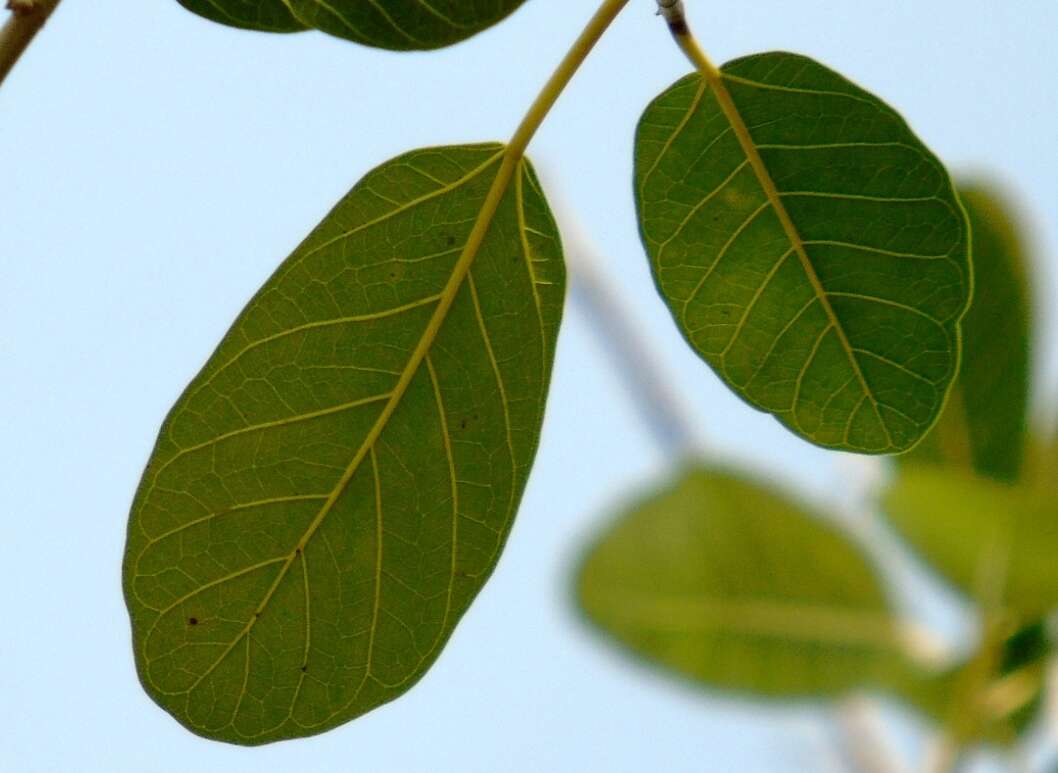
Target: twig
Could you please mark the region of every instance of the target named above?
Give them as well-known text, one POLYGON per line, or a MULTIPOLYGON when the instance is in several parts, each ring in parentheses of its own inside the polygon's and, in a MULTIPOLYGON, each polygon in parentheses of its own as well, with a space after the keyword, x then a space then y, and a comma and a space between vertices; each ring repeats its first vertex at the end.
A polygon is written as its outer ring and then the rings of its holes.
POLYGON ((561 228, 572 296, 613 362, 642 419, 663 455, 677 465, 687 460, 701 457, 706 445, 697 432, 689 410, 678 392, 671 387, 674 381, 665 371, 630 307, 619 290, 599 267, 598 251, 563 198, 561 186, 554 183, 547 167, 537 163, 536 170, 546 183, 554 212, 561 228))
POLYGON ((959 769, 965 757, 967 743, 975 739, 985 718, 982 704, 984 692, 995 675, 1001 659, 1003 642, 1010 634, 1009 621, 1002 611, 1010 556, 1010 536, 1001 531, 1001 526, 997 524, 987 548, 982 552, 977 561, 975 583, 975 598, 981 617, 981 639, 977 651, 955 689, 954 699, 949 707, 947 719, 934 744, 931 762, 927 768, 934 773, 949 773, 959 769))
POLYGON ((618 291, 600 270, 592 249, 581 240, 574 240, 567 252, 567 261, 570 269, 572 294, 583 310, 586 318, 608 351, 629 392, 637 404, 641 417, 649 428, 661 451, 678 463, 689 457, 699 455, 703 444, 694 436, 693 425, 678 395, 669 386, 672 382, 667 376, 634 322, 632 314, 618 291))
POLYGON ((899 759, 887 742, 883 731, 879 726, 880 717, 874 704, 862 696, 855 696, 841 702, 834 711, 834 722, 839 732, 838 745, 850 769, 867 773, 905 773, 905 767, 899 763, 899 759))
POLYGON ((12 13, 0 31, 0 84, 1 84, 59 3, 61 0, 8 0, 7 7, 12 13))

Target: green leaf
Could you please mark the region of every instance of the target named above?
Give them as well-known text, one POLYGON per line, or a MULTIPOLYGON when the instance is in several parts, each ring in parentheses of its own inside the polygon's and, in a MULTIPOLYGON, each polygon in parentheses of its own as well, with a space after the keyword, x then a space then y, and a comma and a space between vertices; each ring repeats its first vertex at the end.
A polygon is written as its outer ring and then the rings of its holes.
POLYGON ((1004 641, 1000 657, 998 676, 988 691, 993 696, 991 701, 986 700, 986 706, 992 707, 993 720, 1008 724, 1014 739, 1024 735, 1040 717, 1043 709, 1047 661, 1052 649, 1045 620, 1038 619, 1021 626, 1004 641))
POLYGON ((313 28, 365 45, 392 50, 419 50, 434 49, 457 43, 499 22, 521 5, 525 0, 493 0, 489 2, 468 2, 464 0, 313 0, 178 0, 188 9, 211 20, 232 26, 263 31, 284 32, 313 28))
POLYGON ((1040 661, 1049 654, 1050 646, 1046 623, 1042 620, 1038 619, 1017 629, 1004 643, 1000 661, 1000 672, 1003 676, 1040 661))
POLYGON ((902 662, 909 641, 896 621, 873 568, 852 541, 808 511, 767 488, 727 472, 694 467, 665 489, 636 503, 591 546, 577 576, 577 597, 588 618, 630 651, 704 685, 774 696, 828 695, 887 680, 894 666, 902 662))
POLYGON ((495 144, 416 150, 371 171, 330 213, 255 296, 166 418, 132 508, 123 577, 140 679, 153 699, 198 735, 252 745, 324 731, 399 696, 421 678, 492 571, 507 537, 536 451, 566 282, 558 232, 534 174, 525 160, 512 164, 495 144))
POLYGON ((968 699, 959 697, 974 664, 968 662, 934 677, 908 682, 899 694, 904 703, 917 711, 919 716, 935 728, 946 728, 953 723, 959 725, 960 745, 975 745, 981 742, 1010 748, 1028 731, 1039 718, 1042 705, 1044 681, 1043 663, 1032 664, 1005 679, 1000 677, 982 686, 979 694, 972 704, 967 704, 968 699), (967 715, 967 705, 975 705, 979 713, 972 718, 967 715))
POLYGON ((1043 704, 1046 661, 1050 648, 1043 621, 1037 620, 1018 628, 1003 641, 996 661, 982 662, 975 656, 936 675, 924 677, 905 684, 900 696, 916 708, 933 724, 958 734, 960 745, 983 741, 1010 747, 1029 730, 1039 718, 1043 704), (981 674, 982 666, 994 668, 994 674, 981 674))
POLYGON ((1038 433, 1029 437, 1025 445, 1023 479, 1026 485, 1041 487, 1053 484, 1054 480, 1058 479, 1058 436, 1049 438, 1046 433, 1038 433))
POLYGON ((995 482, 961 471, 926 465, 915 467, 907 465, 885 495, 883 503, 886 514, 901 536, 923 555, 940 574, 971 597, 999 595, 1005 605, 1030 617, 1044 614, 1058 604, 1058 501, 1047 488, 1017 487, 995 482))
POLYGON ((309 28, 295 17, 284 0, 178 0, 184 7, 197 14, 214 21, 239 28, 275 32, 294 32, 309 28))
POLYGON ((966 183, 958 190, 968 213, 972 231, 975 290, 972 305, 962 321, 963 355, 960 375, 947 406, 936 426, 912 452, 900 458, 902 462, 928 462, 961 467, 998 480, 1015 481, 1019 476, 1025 451, 1026 417, 1030 376, 1030 325, 1031 309, 1026 258, 1010 208, 996 192, 980 184, 966 183))
POLYGON ((959 320, 968 303, 972 287, 966 219, 944 168, 888 105, 816 62, 789 53, 765 53, 725 64, 715 88, 697 73, 681 79, 651 103, 638 124, 635 155, 635 188, 642 236, 659 290, 688 342, 738 395, 757 408, 771 413, 799 435, 820 446, 869 453, 895 453, 912 447, 934 423, 959 365, 959 320))

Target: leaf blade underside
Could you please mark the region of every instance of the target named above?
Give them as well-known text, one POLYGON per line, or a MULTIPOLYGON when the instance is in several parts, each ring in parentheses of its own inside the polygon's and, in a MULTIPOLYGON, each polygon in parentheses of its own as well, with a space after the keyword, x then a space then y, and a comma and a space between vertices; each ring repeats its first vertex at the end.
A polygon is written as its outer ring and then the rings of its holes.
POLYGON ((890 107, 837 74, 802 56, 771 52, 737 60, 722 67, 721 80, 737 118, 725 115, 724 102, 698 73, 683 78, 655 99, 643 114, 636 133, 635 190, 641 232, 658 288, 688 342, 732 389, 754 407, 769 412, 803 438, 822 446, 865 453, 893 453, 911 448, 936 420, 958 365, 959 319, 967 307, 972 286, 965 215, 943 167, 890 107))
POLYGON ((472 235, 507 162, 500 144, 416 150, 383 164, 362 179, 263 286, 168 415, 133 505, 123 572, 140 678, 151 697, 195 733, 235 743, 255 744, 323 732, 398 696, 422 676, 497 563, 536 451, 566 281, 558 233, 529 162, 519 161, 477 248, 472 235))
POLYGON ((948 404, 936 425, 914 451, 899 458, 900 463, 930 463, 958 467, 1004 482, 1019 480, 1026 451, 1030 379, 1032 303, 1029 282, 1031 264, 1024 248, 1013 210, 996 189, 980 183, 968 182, 959 185, 959 193, 967 211, 972 230, 975 289, 972 305, 962 320, 963 354, 960 373, 948 404))
POLYGON ((193 13, 216 22, 242 29, 246 29, 282 33, 296 32, 305 30, 309 27, 297 19, 283 0, 179 0, 180 4, 193 13))
POLYGON ((791 698, 839 694, 854 687, 885 683, 898 667, 903 680, 904 640, 877 576, 858 548, 838 531, 771 490, 728 472, 692 467, 665 489, 636 503, 593 542, 575 578, 578 601, 589 620, 624 647, 653 663, 703 685, 759 695, 791 698))
POLYGON ((186 9, 215 22, 246 29, 274 32, 289 32, 308 29, 318 29, 329 34, 369 46, 392 50, 430 50, 460 42, 501 21, 520 6, 525 0, 495 0, 485 3, 470 3, 463 0, 178 0, 186 9))

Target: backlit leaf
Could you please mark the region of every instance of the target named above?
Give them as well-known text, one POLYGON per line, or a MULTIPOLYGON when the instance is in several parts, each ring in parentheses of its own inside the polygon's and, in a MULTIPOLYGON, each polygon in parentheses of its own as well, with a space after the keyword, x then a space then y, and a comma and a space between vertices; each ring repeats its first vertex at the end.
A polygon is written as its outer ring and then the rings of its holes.
POLYGON ((235 27, 274 32, 293 32, 307 29, 307 25, 299 21, 293 14, 284 0, 178 0, 184 7, 206 18, 235 27))
POLYGON ((788 53, 768 53, 735 60, 722 68, 721 84, 732 106, 726 114, 716 92, 698 73, 683 78, 654 100, 641 118, 636 136, 635 185, 641 232, 660 291, 687 340, 731 388, 753 406, 769 412, 801 436, 822 446, 868 453, 895 453, 912 447, 935 422, 958 367, 960 319, 970 298, 971 283, 966 219, 944 168, 890 106, 812 60, 788 53))
POLYGON ((1012 221, 1010 209, 996 193, 979 184, 965 184, 958 188, 972 227, 972 244, 975 287, 972 305, 963 319, 963 355, 960 374, 944 412, 934 428, 912 452, 899 458, 901 462, 929 462, 966 468, 999 480, 1014 481, 1019 477, 1025 450, 1026 418, 1030 376, 1030 325, 1031 309, 1026 260, 1016 225, 1012 221))
POLYGON ((974 476, 967 472, 928 465, 916 466, 907 465, 884 496, 884 510, 897 531, 943 576, 974 599, 983 593, 990 596, 997 590, 1005 605, 1030 617, 1046 613, 1058 604, 1058 501, 1052 494, 1053 479, 1044 486, 1012 486, 974 476), (998 587, 981 587, 984 582, 998 587))
POLYGON ((854 687, 884 682, 904 660, 909 642, 892 612, 876 574, 859 549, 833 527, 768 488, 725 472, 695 467, 662 491, 637 502, 591 546, 576 578, 579 602, 590 620, 636 654, 705 685, 767 695, 792 697, 835 694, 854 687))
POLYGON ((521 5, 524 0, 322 0, 178 0, 188 9, 211 20, 233 26, 263 31, 284 32, 313 28, 362 44, 391 50, 422 50, 443 47, 463 40, 500 21, 521 5))
POLYGON ((195 733, 232 742, 254 744, 322 732, 394 698, 414 684, 431 664, 498 561, 536 453, 565 283, 559 236, 529 163, 508 164, 499 144, 421 149, 399 157, 368 173, 279 268, 247 307, 166 418, 132 508, 124 568, 124 587, 132 621, 136 661, 142 682, 152 698, 195 733), (493 217, 487 214, 490 188, 503 192, 493 217), (483 223, 488 225, 479 249, 473 243, 483 223))

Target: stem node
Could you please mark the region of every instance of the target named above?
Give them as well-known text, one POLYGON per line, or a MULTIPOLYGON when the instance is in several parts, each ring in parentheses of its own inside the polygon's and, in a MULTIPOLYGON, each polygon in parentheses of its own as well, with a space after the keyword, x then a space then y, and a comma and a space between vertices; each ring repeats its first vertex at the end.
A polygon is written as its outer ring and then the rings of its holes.
POLYGON ((678 36, 688 35, 689 31, 687 24, 682 0, 657 0, 658 6, 657 14, 664 17, 673 35, 678 36))

